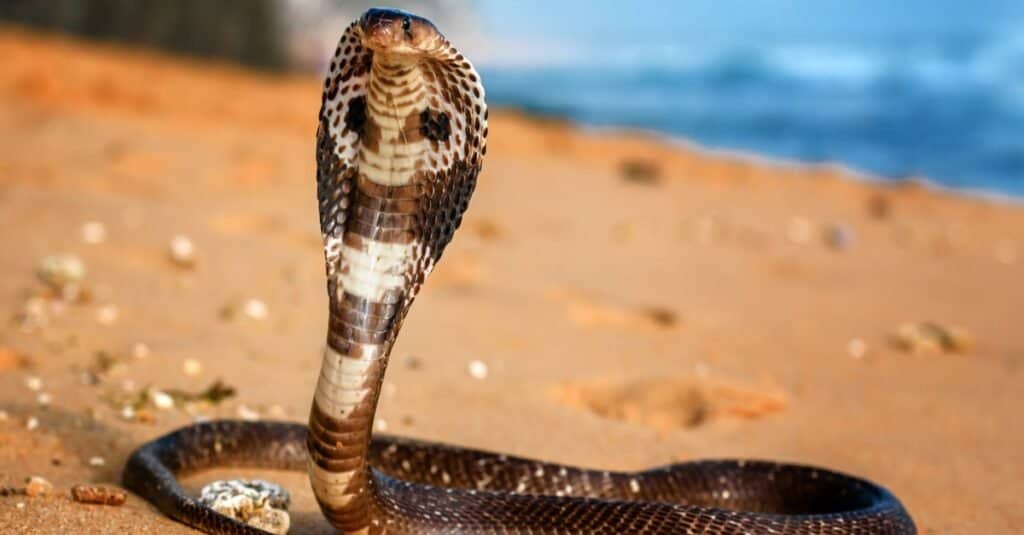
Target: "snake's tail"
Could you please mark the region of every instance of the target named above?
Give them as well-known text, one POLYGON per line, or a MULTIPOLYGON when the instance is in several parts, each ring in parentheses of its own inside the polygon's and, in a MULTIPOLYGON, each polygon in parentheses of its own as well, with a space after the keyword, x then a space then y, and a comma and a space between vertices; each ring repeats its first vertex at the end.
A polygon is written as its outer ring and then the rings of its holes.
POLYGON ((280 469, 298 471, 304 470, 306 457, 306 427, 301 424, 282 422, 250 422, 226 420, 196 424, 179 429, 145 444, 133 452, 127 461, 123 475, 124 486, 153 504, 165 514, 196 529, 213 534, 266 535, 263 531, 222 515, 203 505, 187 494, 176 478, 180 475, 211 467, 243 467, 280 469))

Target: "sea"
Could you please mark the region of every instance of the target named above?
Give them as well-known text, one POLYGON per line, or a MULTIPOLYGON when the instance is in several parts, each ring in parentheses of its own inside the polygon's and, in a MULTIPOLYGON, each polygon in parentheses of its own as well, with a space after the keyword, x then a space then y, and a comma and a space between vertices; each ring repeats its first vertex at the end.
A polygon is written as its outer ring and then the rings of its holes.
POLYGON ((809 31, 814 21, 760 33, 755 23, 732 29, 727 18, 698 38, 650 30, 635 38, 588 38, 585 31, 533 46, 530 53, 484 61, 481 67, 491 105, 516 107, 532 113, 566 118, 589 127, 652 131, 713 150, 732 151, 797 162, 839 164, 879 180, 920 180, 965 193, 1024 199, 1024 24, 1008 24, 995 15, 958 26, 955 20, 919 28, 915 22, 878 29, 847 24, 853 31, 809 31))

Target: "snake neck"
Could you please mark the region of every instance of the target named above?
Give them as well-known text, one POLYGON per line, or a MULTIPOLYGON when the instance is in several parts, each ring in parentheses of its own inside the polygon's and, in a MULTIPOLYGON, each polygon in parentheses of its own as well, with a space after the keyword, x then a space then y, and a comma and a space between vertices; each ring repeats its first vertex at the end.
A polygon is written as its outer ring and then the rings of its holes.
POLYGON ((371 532, 377 516, 367 456, 375 410, 390 351, 411 296, 407 276, 416 269, 418 245, 416 232, 417 188, 414 177, 426 150, 420 128, 420 112, 423 108, 424 90, 419 66, 407 61, 373 61, 366 95, 366 123, 361 139, 358 174, 339 251, 337 269, 329 269, 329 321, 327 342, 310 416, 309 449, 309 473, 318 502, 328 519, 345 533, 371 532))

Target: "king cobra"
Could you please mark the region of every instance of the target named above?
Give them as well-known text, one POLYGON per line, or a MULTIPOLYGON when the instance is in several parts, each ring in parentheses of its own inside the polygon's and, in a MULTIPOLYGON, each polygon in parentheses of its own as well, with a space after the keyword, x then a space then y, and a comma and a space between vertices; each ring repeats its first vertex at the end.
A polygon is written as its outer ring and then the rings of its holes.
POLYGON ((760 461, 697 461, 636 472, 595 471, 464 448, 377 435, 371 437, 373 419, 389 354, 412 301, 458 227, 474 188, 486 152, 487 112, 481 79, 470 63, 427 19, 395 9, 371 9, 343 32, 324 85, 317 135, 317 195, 324 248, 329 309, 327 341, 307 427, 298 423, 218 421, 187 426, 139 447, 127 460, 123 484, 173 518, 210 534, 256 534, 265 532, 213 511, 185 493, 176 476, 216 465, 307 470, 319 506, 331 524, 345 534, 417 533, 540 534, 571 533, 834 534, 913 534, 916 527, 898 500, 884 488, 857 478, 822 469, 760 461))

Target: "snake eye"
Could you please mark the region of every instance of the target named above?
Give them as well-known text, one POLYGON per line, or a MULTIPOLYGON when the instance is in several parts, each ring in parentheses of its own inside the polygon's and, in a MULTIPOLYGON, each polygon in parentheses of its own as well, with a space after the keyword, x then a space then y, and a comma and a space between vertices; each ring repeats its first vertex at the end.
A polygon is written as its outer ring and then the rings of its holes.
POLYGON ((403 20, 402 24, 402 28, 404 32, 407 36, 411 36, 411 21, 410 17, 404 17, 403 20))

